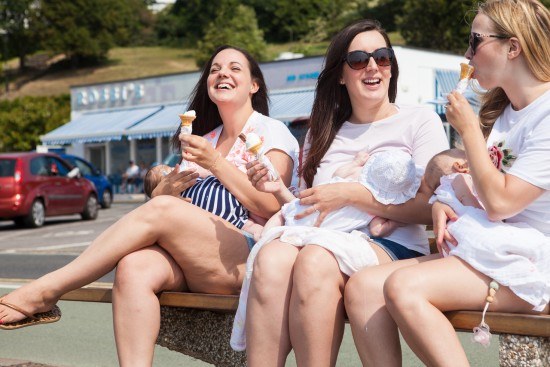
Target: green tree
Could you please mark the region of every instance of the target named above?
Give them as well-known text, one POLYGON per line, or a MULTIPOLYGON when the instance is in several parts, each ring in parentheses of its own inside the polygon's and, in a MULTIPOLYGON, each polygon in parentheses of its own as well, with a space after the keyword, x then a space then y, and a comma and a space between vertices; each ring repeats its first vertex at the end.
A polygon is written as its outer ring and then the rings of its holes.
POLYGON ((271 42, 279 42, 296 41, 307 35, 318 26, 321 21, 329 25, 334 21, 334 8, 339 6, 341 11, 346 2, 339 1, 327 0, 244 0, 243 4, 252 6, 258 15, 258 22, 260 27, 265 33, 265 38, 271 42))
POLYGON ((473 13, 469 12, 479 0, 455 0, 450 2, 445 0, 426 0, 422 1, 412 0, 405 0, 401 17, 397 15, 397 24, 402 35, 408 45, 430 49, 443 50, 459 53, 463 53, 467 46, 467 42, 470 31, 469 21, 473 13))
POLYGON ((140 19, 140 14, 136 9, 146 9, 145 3, 141 0, 41 0, 36 17, 38 30, 42 38, 42 44, 45 49, 54 53, 63 53, 77 66, 79 62, 83 60, 96 63, 105 59, 110 48, 116 45, 126 45, 132 43, 132 39, 139 31, 141 26, 140 19))
POLYGON ((40 142, 39 137, 69 121, 70 117, 70 98, 68 94, 54 97, 25 97, 9 101, 5 100, 0 102, 0 128, 3 133, 0 136, 0 151, 26 151, 35 149, 40 142))
POLYGON ((36 50, 36 43, 34 40, 31 24, 31 20, 34 9, 33 4, 36 2, 33 0, 0 0, 0 28, 4 31, 0 37, 5 39, 0 39, 2 54, 2 58, 5 60, 12 56, 18 56, 20 67, 22 70, 25 66, 25 59, 28 54, 36 50))
POLYGON ((167 7, 156 16, 155 29, 158 38, 162 43, 174 46, 185 46, 189 47, 196 46, 197 42, 204 37, 207 25, 216 17, 219 9, 224 7, 228 1, 237 4, 237 2, 232 0, 211 1, 197 0, 177 0, 174 4, 167 7))
POLYGON ((258 60, 265 60, 266 45, 263 37, 263 33, 258 27, 255 13, 253 9, 244 5, 233 6, 232 4, 228 4, 219 10, 217 17, 207 26, 204 38, 198 45, 198 49, 195 58, 198 66, 203 66, 216 48, 224 44, 240 47, 245 49, 258 60))
POLYGON ((387 32, 393 32, 397 30, 396 20, 396 16, 403 13, 403 7, 406 0, 380 0, 375 2, 373 1, 360 2, 358 12, 360 14, 360 18, 364 18, 375 19, 379 21, 387 32))

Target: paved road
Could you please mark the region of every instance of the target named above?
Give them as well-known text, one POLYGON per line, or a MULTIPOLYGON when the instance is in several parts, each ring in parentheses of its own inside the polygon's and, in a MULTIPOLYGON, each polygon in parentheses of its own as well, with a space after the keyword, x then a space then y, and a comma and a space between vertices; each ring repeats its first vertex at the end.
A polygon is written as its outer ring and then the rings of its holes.
MULTIPOLYGON (((116 351, 114 345, 110 305, 78 302, 59 302, 64 315, 61 321, 55 324, 44 326, 39 326, 8 332, 0 331, 0 366, 18 366, 37 367, 41 364, 66 367, 71 366, 117 366, 116 351), (32 360, 35 364, 23 364, 32 360)), ((99 218, 95 221, 82 221, 75 217, 65 217, 51 220, 41 229, 17 229, 9 222, 0 222, 0 294, 4 294, 20 283, 21 279, 33 279, 66 263, 76 256, 101 232, 120 217, 141 203, 117 203, 110 209, 100 211, 99 218)), ((486 350, 470 341, 470 333, 459 333, 460 337, 468 353, 472 366, 498 366, 498 339, 486 350)), ((210 365, 157 346, 154 365, 163 367, 182 366, 200 367, 210 365)), ((354 347, 348 324, 337 365, 345 367, 359 366, 360 362, 354 347)), ((412 353, 408 347, 403 347, 403 366, 423 366, 412 353)), ((295 366, 295 361, 292 355, 286 366, 295 366)), ((112 274, 101 280, 112 281, 112 274)))

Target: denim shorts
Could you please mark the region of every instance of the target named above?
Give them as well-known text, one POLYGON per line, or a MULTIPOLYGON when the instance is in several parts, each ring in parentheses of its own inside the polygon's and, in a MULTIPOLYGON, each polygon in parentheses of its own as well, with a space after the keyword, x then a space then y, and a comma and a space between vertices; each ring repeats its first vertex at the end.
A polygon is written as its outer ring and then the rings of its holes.
POLYGON ((256 242, 252 234, 244 230, 240 232, 244 235, 244 236, 247 242, 247 245, 249 249, 249 251, 251 251, 256 242))
POLYGON ((424 256, 424 254, 418 252, 407 248, 393 241, 384 238, 376 237, 371 237, 371 240, 375 243, 387 253, 393 261, 397 260, 401 260, 424 256))

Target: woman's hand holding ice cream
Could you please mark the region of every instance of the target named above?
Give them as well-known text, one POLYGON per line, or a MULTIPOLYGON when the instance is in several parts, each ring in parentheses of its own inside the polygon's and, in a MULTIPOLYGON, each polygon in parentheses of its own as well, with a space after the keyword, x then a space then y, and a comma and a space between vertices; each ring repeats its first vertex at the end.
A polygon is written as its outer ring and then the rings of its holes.
MULTIPOLYGON (((179 139, 181 143, 182 153, 185 146, 182 137, 188 135, 192 134, 192 124, 196 117, 196 114, 194 110, 190 110, 182 114, 178 115, 181 121, 179 139)), ((179 171, 182 172, 188 168, 188 162, 183 158, 179 167, 179 171)))
MULTIPOLYGON (((248 133, 245 138, 245 142, 247 151, 253 155, 260 163, 264 165, 268 172, 270 181, 276 181, 279 179, 279 175, 272 164, 268 157, 264 154, 263 149, 263 142, 257 134, 253 133, 248 133)), ((242 139, 242 136, 239 137, 242 139)))
POLYGON ((474 71, 474 67, 465 63, 461 63, 460 79, 455 89, 447 97, 449 102, 445 107, 445 113, 448 121, 462 137, 463 131, 469 127, 475 127, 479 128, 479 120, 466 98, 462 95, 466 89, 474 71))
POLYGON ((205 169, 212 171, 214 167, 218 168, 223 163, 224 159, 219 152, 215 150, 211 143, 201 136, 193 135, 187 135, 179 137, 181 141, 186 144, 182 152, 182 158, 190 162, 193 162, 205 169))

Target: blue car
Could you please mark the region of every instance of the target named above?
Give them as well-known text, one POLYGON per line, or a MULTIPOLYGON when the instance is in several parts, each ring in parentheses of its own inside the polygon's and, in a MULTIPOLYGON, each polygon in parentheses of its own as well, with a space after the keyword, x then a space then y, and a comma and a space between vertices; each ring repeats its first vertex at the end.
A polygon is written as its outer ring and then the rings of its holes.
POLYGON ((102 208, 110 208, 113 201, 113 188, 111 183, 106 176, 102 174, 100 170, 96 168, 89 162, 77 156, 66 154, 60 154, 61 157, 74 166, 78 167, 83 177, 91 181, 94 185, 97 191, 100 204, 102 208))

